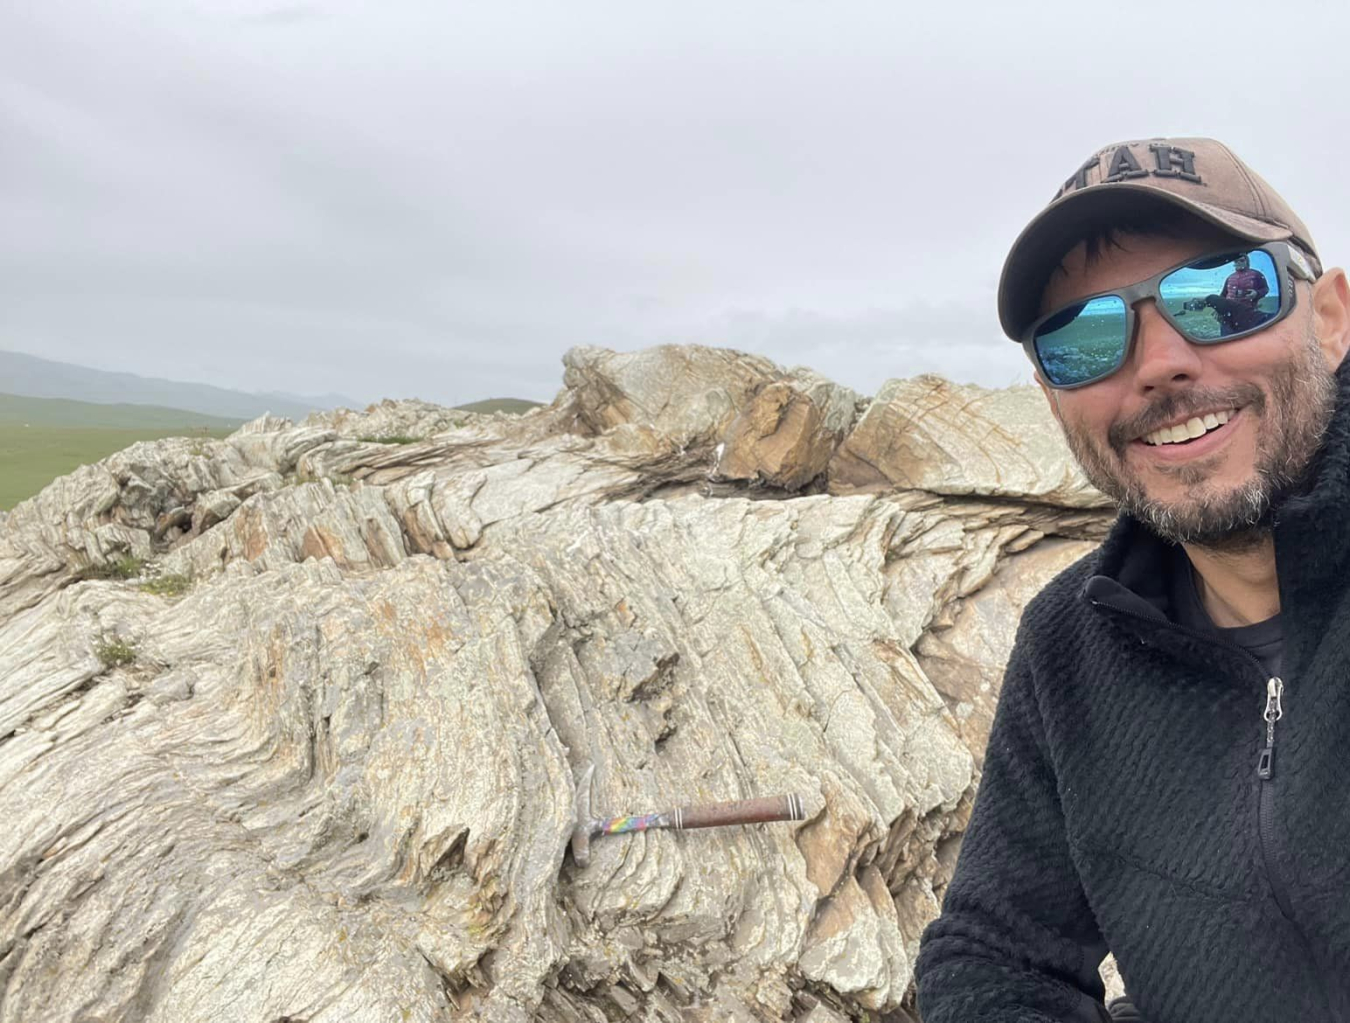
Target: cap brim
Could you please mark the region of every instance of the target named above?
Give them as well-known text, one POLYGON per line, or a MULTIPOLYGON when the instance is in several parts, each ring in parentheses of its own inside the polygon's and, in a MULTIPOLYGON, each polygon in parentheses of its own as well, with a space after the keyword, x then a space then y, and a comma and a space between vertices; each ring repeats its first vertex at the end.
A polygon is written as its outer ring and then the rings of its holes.
POLYGON ((1097 185, 1069 193, 1050 205, 1021 232, 1005 260, 998 289, 998 313, 1004 332, 1019 343, 1023 333, 1039 316, 1041 295, 1052 270, 1061 262, 1065 254, 1089 233, 1119 222, 1122 214, 1152 207, 1178 207, 1241 239, 1256 242, 1287 240, 1293 236, 1290 230, 1215 206, 1198 202, 1152 186, 1130 182, 1097 185))

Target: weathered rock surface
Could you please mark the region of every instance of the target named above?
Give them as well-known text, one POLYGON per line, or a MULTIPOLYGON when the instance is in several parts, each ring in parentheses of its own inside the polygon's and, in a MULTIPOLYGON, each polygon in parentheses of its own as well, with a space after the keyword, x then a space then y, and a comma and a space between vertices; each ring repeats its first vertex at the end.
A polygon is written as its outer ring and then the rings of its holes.
POLYGON ((747 481, 796 492, 824 475, 834 453, 854 425, 865 402, 854 392, 801 369, 791 377, 763 385, 728 426, 716 451, 712 479, 747 481))
POLYGON ((480 414, 449 408, 418 400, 397 401, 386 399, 360 412, 343 408, 312 413, 304 420, 304 426, 330 429, 345 438, 386 441, 409 438, 424 438, 458 429, 481 418, 480 414))
POLYGON ((932 375, 886 382, 829 466, 832 493, 847 493, 861 490, 920 489, 948 495, 975 495, 1041 502, 1064 507, 1105 508, 1108 501, 1090 485, 1068 457, 1058 425, 1039 390, 1029 385, 993 391, 974 385, 958 385, 932 375))
POLYGON ((978 765, 982 764, 1007 654, 1012 646, 1021 609, 1047 580, 1089 552, 1094 545, 1082 540, 1051 539, 1002 563, 985 585, 953 609, 954 613, 943 622, 936 622, 920 639, 914 649, 924 672, 949 705, 963 741, 971 751, 978 765))
POLYGON ((668 345, 632 353, 618 353, 591 347, 574 348, 564 356, 564 384, 574 397, 580 422, 597 434, 623 424, 639 424, 654 430, 681 446, 715 443, 731 420, 741 412, 762 387, 784 377, 784 372, 767 359, 725 349, 668 345))
POLYGON ((1019 391, 969 394, 927 378, 889 383, 870 405, 821 377, 722 349, 667 347, 630 355, 574 349, 558 400, 522 416, 478 416, 406 401, 290 422, 262 418, 224 441, 144 443, 57 481, 0 521, 0 814, 0 1021, 531 1021, 903 1019, 919 935, 936 911, 972 801, 988 720, 1021 604, 1103 533, 1108 517, 1019 391), (596 812, 627 813, 791 791, 804 797, 805 822, 596 838, 585 869, 567 855, 579 776, 591 764, 596 812), (982 451, 964 478, 955 459, 982 451))

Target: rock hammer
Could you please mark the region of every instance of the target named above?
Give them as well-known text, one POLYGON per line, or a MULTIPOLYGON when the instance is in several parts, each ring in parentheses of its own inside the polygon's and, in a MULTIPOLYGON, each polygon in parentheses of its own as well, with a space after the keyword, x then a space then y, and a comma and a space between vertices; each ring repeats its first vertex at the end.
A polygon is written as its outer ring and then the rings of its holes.
POLYGON ((572 857, 580 867, 588 865, 592 838, 656 829, 686 830, 719 826, 784 821, 798 821, 806 819, 801 796, 792 794, 697 805, 653 813, 592 818, 590 804, 590 794, 594 763, 585 769, 578 784, 576 821, 571 840, 572 857))

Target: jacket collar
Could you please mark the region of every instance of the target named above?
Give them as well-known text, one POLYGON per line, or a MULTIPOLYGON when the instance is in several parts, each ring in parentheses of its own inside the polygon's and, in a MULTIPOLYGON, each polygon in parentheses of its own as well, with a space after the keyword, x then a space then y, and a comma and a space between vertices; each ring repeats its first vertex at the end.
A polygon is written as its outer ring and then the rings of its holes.
MULTIPOLYGON (((1341 590, 1350 580, 1350 432, 1350 363, 1348 359, 1338 370, 1336 407, 1322 444, 1303 485, 1279 504, 1272 519, 1282 608, 1315 628, 1301 631, 1306 635, 1319 634, 1335 603, 1326 597, 1341 590)), ((1170 576, 1183 552, 1131 516, 1120 514, 1099 550, 1094 571, 1083 587, 1084 598, 1124 610, 1138 617, 1168 621, 1170 576)))

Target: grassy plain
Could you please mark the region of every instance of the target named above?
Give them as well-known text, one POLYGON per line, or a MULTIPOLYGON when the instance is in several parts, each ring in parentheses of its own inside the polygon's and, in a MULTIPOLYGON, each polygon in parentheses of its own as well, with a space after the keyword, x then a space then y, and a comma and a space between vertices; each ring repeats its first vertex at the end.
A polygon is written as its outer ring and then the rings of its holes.
POLYGON ((19 502, 34 495, 56 477, 99 460, 138 441, 171 436, 224 437, 240 424, 200 414, 151 406, 105 405, 64 400, 21 397, 0 394, 0 511, 9 509, 19 502))
POLYGON ((199 436, 224 437, 230 432, 227 428, 203 431, 184 429, 135 429, 36 427, 0 423, 0 510, 8 510, 20 501, 34 495, 55 478, 70 472, 79 466, 96 462, 138 441, 170 436, 199 436))
MULTIPOLYGON (((0 512, 35 494, 54 479, 82 465, 94 463, 138 441, 178 436, 222 438, 235 430, 242 422, 185 411, 154 406, 105 404, 0 394, 0 512)), ((540 403, 506 397, 472 403, 461 408, 478 412, 522 412, 540 403)))

